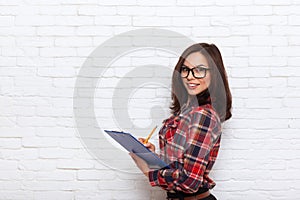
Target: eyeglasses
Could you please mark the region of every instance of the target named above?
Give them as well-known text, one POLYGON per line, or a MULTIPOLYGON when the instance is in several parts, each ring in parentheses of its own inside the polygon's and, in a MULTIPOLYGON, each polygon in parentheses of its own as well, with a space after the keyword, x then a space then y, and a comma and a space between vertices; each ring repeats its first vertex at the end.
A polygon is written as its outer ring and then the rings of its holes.
POLYGON ((191 69, 184 65, 181 67, 181 71, 180 71, 182 79, 183 78, 187 78, 189 75, 189 73, 191 70, 193 77, 200 79, 198 78, 204 78, 206 75, 206 71, 211 69, 206 67, 207 66, 201 65, 197 66, 191 69))

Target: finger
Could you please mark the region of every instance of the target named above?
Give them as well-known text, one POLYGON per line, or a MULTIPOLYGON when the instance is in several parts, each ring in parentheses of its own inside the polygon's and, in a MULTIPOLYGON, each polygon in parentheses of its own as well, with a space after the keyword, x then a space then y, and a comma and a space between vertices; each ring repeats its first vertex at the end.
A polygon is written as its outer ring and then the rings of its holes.
POLYGON ((149 143, 147 143, 143 145, 147 147, 147 148, 151 147, 151 143, 147 142, 149 143))

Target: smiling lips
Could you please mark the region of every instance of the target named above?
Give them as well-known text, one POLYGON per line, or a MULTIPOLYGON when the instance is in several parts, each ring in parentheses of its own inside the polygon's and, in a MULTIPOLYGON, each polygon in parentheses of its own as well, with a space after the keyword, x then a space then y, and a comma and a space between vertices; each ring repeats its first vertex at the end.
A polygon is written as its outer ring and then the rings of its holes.
POLYGON ((186 83, 187 87, 192 90, 197 88, 197 86, 201 85, 197 83, 186 83))

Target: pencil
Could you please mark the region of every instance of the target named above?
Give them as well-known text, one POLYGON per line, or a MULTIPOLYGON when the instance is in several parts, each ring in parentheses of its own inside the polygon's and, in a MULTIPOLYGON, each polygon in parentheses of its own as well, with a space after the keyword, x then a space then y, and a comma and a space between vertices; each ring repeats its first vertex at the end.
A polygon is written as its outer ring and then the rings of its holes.
POLYGON ((157 127, 158 126, 155 126, 150 133, 146 139, 145 138, 144 144, 148 143, 149 140, 153 134, 157 127))

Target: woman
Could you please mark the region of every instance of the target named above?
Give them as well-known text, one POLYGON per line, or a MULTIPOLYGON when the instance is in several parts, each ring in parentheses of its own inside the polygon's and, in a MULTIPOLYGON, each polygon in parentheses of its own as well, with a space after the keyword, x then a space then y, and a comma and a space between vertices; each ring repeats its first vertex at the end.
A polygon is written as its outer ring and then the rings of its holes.
MULTIPOLYGON (((193 200, 212 200, 217 199, 208 191, 215 186, 215 182, 208 176, 214 164, 220 147, 221 131, 221 123, 227 120, 231 117, 231 105, 232 101, 226 73, 220 52, 214 44, 199 43, 191 46, 184 51, 174 69, 172 80, 172 94, 171 117, 165 120, 162 127, 159 132, 160 157, 170 166, 162 169, 150 169, 144 161, 135 154, 130 154, 140 169, 149 179, 151 186, 158 186, 167 191, 168 199, 193 200)), ((150 143, 145 144, 151 151, 155 152, 155 146, 150 143)), ((145 140, 140 137, 142 143, 145 140)))

